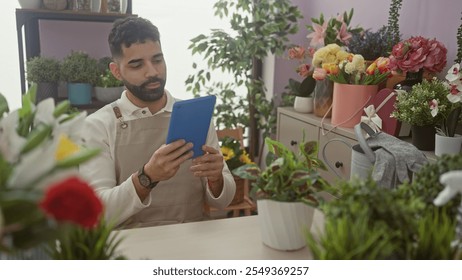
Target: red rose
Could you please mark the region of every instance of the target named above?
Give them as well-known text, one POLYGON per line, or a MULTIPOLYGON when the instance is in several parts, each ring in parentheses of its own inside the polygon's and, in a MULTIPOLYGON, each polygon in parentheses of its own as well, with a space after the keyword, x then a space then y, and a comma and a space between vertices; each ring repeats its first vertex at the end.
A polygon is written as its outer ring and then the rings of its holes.
POLYGON ((102 203, 93 190, 87 183, 76 177, 71 177, 69 178, 50 186, 46 191, 44 199, 40 203, 40 207, 49 215, 58 221, 70 221, 80 225, 86 228, 93 228, 98 222, 103 209, 102 203))

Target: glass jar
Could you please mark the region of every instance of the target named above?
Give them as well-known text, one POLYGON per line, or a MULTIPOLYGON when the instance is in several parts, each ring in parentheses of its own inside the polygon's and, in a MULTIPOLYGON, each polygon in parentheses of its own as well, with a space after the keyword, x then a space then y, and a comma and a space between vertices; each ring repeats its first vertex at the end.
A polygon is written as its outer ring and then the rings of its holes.
POLYGON ((73 5, 73 9, 77 11, 81 11, 90 12, 92 8, 92 0, 74 0, 73 5))
POLYGON ((333 82, 327 78, 323 80, 316 80, 316 86, 314 92, 314 99, 313 97, 314 107, 313 112, 315 116, 322 117, 331 117, 331 111, 332 113, 331 107, 333 100, 333 82))
POLYGON ((107 0, 107 12, 110 13, 121 13, 122 5, 121 0, 107 0))

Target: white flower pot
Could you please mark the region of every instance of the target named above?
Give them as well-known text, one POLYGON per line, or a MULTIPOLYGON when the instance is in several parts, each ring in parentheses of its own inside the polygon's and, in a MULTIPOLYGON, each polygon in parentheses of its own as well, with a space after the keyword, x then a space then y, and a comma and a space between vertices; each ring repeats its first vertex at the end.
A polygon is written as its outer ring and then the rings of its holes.
POLYGON ((124 86, 120 87, 112 87, 108 88, 100 87, 95 87, 95 93, 96 99, 103 102, 110 103, 120 98, 121 95, 125 88, 124 89, 124 86))
POLYGON ((294 110, 301 113, 309 113, 313 112, 313 98, 311 97, 302 97, 296 96, 294 102, 294 110))
POLYGON ((460 153, 462 142, 462 135, 457 134, 453 137, 444 136, 437 134, 435 134, 435 154, 436 156, 440 156, 444 154, 453 155, 460 153))
POLYGON ((257 200, 258 216, 259 223, 262 240, 264 244, 274 249, 281 250, 297 250, 306 246, 306 238, 305 240, 306 231, 310 230, 312 223, 315 209, 312 207, 300 202, 281 202, 265 199, 261 200, 257 200))

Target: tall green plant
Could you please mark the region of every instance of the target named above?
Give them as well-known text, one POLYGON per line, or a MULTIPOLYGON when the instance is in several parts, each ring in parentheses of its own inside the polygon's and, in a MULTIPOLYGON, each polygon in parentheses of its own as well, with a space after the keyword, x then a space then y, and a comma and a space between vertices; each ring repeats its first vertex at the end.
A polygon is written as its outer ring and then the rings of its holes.
POLYGON ((461 23, 458 29, 457 34, 457 43, 458 47, 456 57, 455 63, 461 63, 462 61, 462 16, 461 19, 461 23))
POLYGON ((392 0, 390 4, 388 20, 388 48, 390 53, 392 49, 395 44, 396 44, 400 41, 399 18, 400 14, 399 12, 401 8, 402 4, 402 0, 392 0))
POLYGON ((217 29, 212 29, 209 35, 202 34, 192 39, 189 48, 193 54, 200 54, 206 63, 206 67, 200 68, 196 63, 192 64, 196 72, 186 79, 187 90, 192 92, 195 96, 204 95, 216 95, 219 101, 216 107, 215 116, 217 128, 232 128, 238 126, 249 127, 250 119, 257 119, 257 128, 263 130, 268 136, 269 124, 275 122, 273 115, 273 102, 266 99, 266 89, 262 80, 254 75, 252 70, 255 65, 255 59, 260 60, 271 54, 282 55, 288 44, 288 35, 295 34, 298 30, 297 20, 302 17, 301 12, 287 0, 240 0, 236 1, 226 0, 219 0, 214 4, 215 16, 228 19, 232 30, 230 33, 217 29), (224 82, 218 81, 212 72, 216 70, 231 75, 233 80, 224 82), (255 111, 254 115, 249 113, 255 111), (244 90, 244 94, 239 93, 244 90))

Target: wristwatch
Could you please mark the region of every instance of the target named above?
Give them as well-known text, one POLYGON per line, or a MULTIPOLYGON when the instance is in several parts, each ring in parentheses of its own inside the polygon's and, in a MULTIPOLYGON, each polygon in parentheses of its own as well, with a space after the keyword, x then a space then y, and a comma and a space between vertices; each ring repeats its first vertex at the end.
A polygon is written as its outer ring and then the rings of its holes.
POLYGON ((138 178, 141 185, 146 188, 150 190, 152 190, 159 182, 160 181, 155 181, 153 182, 149 176, 144 172, 144 166, 146 165, 143 165, 141 169, 138 172, 138 178))

